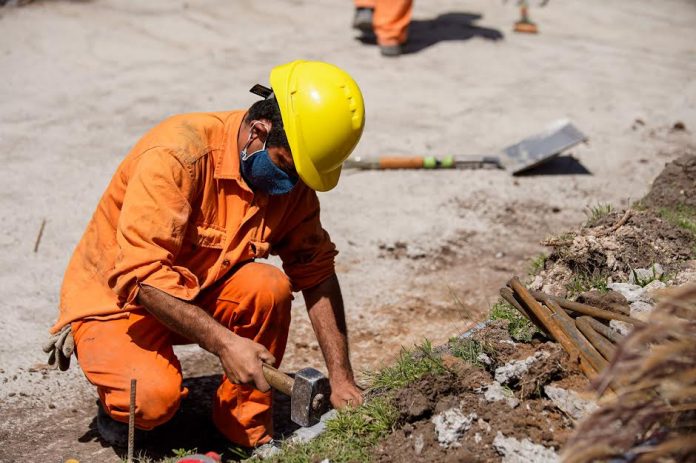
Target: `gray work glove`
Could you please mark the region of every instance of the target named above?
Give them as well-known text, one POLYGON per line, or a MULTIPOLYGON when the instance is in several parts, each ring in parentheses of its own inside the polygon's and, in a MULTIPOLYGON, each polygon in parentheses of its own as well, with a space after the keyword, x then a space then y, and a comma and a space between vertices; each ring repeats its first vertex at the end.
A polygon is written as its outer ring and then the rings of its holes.
POLYGON ((68 324, 57 333, 51 336, 44 344, 42 348, 44 352, 49 354, 48 363, 51 367, 60 369, 62 371, 66 371, 69 367, 70 363, 70 359, 74 351, 75 346, 70 324, 68 324))

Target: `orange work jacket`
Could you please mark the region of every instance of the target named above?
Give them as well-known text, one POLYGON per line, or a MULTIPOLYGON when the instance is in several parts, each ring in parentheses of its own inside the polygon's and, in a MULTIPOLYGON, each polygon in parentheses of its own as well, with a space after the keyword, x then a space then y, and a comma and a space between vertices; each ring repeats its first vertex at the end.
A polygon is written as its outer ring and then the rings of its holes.
POLYGON ((272 196, 252 192, 241 176, 237 137, 245 111, 215 113, 199 113, 174 116, 160 123, 140 140, 117 169, 67 267, 61 290, 59 318, 50 331, 54 333, 71 321, 86 318, 108 319, 123 316, 130 310, 139 309, 136 299, 140 283, 145 283, 182 300, 193 301, 200 292, 221 279, 237 264, 273 254, 279 255, 295 292, 318 284, 333 274, 336 249, 321 225, 319 203, 315 192, 300 182, 288 195, 272 196))

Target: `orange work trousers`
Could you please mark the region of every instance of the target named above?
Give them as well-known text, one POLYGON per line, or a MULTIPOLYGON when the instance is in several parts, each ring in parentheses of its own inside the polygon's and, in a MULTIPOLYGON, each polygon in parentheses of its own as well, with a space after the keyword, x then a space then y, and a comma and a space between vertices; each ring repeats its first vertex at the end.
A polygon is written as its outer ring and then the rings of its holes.
MULTIPOLYGON (((78 361, 88 380, 96 386, 101 403, 107 413, 115 420, 127 423, 129 418, 130 378, 137 378, 135 421, 138 428, 147 430, 164 423, 172 418, 188 391, 182 387, 181 365, 173 351, 172 345, 192 343, 167 328, 146 311, 133 311, 121 318, 106 320, 81 320, 72 323, 78 361)), ((290 321, 291 287, 287 276, 280 270, 270 265, 252 262, 240 266, 229 278, 202 292, 194 303, 208 312, 219 322, 237 334, 262 344, 274 355, 278 365, 284 354, 290 321)), ((239 386, 231 383, 224 375, 213 402, 213 421, 222 434, 234 443, 249 447, 260 445, 270 440, 272 435, 271 395, 257 390, 250 386, 239 386)))
POLYGON ((370 8, 374 10, 373 21, 373 28, 379 45, 384 45, 388 46, 393 45, 403 44, 407 41, 408 27, 412 18, 413 0, 354 0, 354 3, 357 8, 370 8))

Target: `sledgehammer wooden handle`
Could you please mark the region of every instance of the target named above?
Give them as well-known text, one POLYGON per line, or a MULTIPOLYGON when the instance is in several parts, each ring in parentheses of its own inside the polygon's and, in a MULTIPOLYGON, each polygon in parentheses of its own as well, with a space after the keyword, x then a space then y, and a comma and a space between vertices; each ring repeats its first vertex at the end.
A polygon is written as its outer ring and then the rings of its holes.
POLYGON ((288 396, 292 396, 292 391, 294 380, 289 376, 281 372, 275 368, 265 363, 263 365, 263 372, 266 380, 273 388, 288 396))

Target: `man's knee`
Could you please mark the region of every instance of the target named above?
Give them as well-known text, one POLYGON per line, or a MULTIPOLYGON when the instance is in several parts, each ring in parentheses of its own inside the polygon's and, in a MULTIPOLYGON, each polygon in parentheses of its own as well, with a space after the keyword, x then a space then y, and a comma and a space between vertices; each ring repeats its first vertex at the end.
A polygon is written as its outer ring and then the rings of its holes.
MULTIPOLYGON (((149 430, 170 420, 179 408, 183 393, 181 376, 167 375, 153 376, 138 379, 136 385, 136 402, 135 413, 137 428, 149 430)), ((130 408, 130 391, 129 386, 125 388, 105 390, 100 388, 100 396, 107 412, 113 418, 122 422, 127 422, 130 408)))

